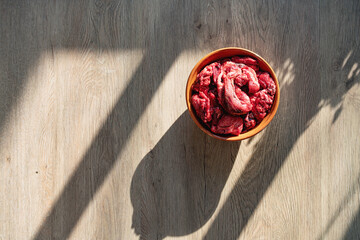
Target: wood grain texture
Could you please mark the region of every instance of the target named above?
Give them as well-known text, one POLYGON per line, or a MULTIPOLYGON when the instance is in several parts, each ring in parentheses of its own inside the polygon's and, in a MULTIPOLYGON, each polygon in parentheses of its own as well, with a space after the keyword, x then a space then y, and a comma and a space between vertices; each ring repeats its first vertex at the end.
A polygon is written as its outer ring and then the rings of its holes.
POLYGON ((0 1, 0 239, 245 239, 360 239, 360 14, 360 2, 355 0, 339 1, 189 1, 109 1, 92 0, 82 1, 0 1), (186 111, 185 87, 188 74, 199 59, 212 50, 228 46, 238 46, 257 52, 272 65, 280 81, 281 97, 278 112, 271 124, 256 137, 237 143, 228 143, 209 138, 197 128, 186 111))

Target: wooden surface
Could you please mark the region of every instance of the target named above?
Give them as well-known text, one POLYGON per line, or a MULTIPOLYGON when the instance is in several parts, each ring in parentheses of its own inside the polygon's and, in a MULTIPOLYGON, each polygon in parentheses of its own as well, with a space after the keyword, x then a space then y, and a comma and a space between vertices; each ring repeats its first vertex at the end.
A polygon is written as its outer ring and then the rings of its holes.
POLYGON ((359 0, 347 1, 189 1, 144 1, 0 1, 0 239, 242 239, 360 239, 360 4, 359 0), (187 77, 195 63, 211 50, 228 46, 245 47, 260 54, 273 66, 281 85, 281 97, 278 112, 271 124, 255 138, 236 143, 228 143, 209 138, 196 127, 186 110, 185 89, 187 77))

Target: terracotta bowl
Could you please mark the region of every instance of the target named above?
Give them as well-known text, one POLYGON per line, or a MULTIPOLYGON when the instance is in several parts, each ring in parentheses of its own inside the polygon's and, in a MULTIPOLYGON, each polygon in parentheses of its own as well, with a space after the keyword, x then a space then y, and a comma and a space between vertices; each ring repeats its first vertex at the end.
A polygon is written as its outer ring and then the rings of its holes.
POLYGON ((261 57, 257 54, 249 50, 241 48, 233 47, 228 48, 224 48, 216 50, 210 53, 201 59, 195 66, 191 72, 188 79, 186 89, 186 101, 189 112, 192 118, 198 127, 209 136, 222 140, 229 141, 239 141, 244 139, 249 138, 255 135, 264 129, 271 121, 275 115, 278 108, 280 96, 280 92, 279 85, 277 78, 273 70, 269 64, 261 57), (240 55, 249 56, 258 60, 259 66, 261 70, 269 72, 276 84, 276 92, 273 105, 270 111, 267 115, 256 127, 245 133, 243 133, 237 136, 230 136, 218 135, 211 132, 208 128, 203 125, 196 115, 195 111, 192 106, 190 102, 191 94, 191 87, 196 80, 198 73, 207 65, 215 61, 228 57, 237 56, 235 55, 240 55))

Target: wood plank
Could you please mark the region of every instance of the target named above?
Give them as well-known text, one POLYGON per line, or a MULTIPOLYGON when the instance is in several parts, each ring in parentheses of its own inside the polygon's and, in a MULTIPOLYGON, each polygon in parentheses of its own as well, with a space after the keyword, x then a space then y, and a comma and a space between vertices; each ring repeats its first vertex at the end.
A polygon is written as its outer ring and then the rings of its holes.
POLYGON ((341 1, 185 1, 90 1, 1 1, 0 7, 0 142, 0 239, 359 239, 360 183, 360 110, 360 38, 360 2, 353 0, 341 1), (277 115, 267 129, 255 137, 240 143, 228 143, 209 138, 198 129, 187 113, 184 96, 187 77, 195 63, 209 51, 226 46, 239 46, 255 51, 269 61, 276 71, 281 85, 281 100, 277 115))

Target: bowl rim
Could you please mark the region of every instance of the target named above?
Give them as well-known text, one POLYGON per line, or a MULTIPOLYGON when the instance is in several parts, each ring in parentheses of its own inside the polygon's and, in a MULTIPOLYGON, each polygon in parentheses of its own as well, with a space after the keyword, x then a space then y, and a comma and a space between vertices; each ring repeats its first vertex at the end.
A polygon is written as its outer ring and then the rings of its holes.
POLYGON ((274 117, 277 111, 279 105, 280 97, 280 89, 278 80, 274 71, 268 62, 258 54, 250 50, 244 48, 236 47, 226 47, 224 48, 217 49, 209 53, 199 60, 190 73, 187 81, 186 88, 186 102, 189 114, 197 126, 204 132, 208 135, 217 139, 225 141, 240 141, 251 137, 257 134, 263 130, 270 123, 274 117), (191 87, 193 83, 196 79, 198 73, 207 65, 217 60, 233 56, 242 56, 240 55, 253 57, 259 61, 259 65, 264 65, 269 69, 266 69, 274 80, 276 87, 276 91, 273 105, 270 111, 262 121, 254 128, 247 132, 240 134, 236 136, 224 136, 218 135, 205 128, 200 122, 197 117, 192 108, 190 100, 191 94, 191 87), (214 58, 216 56, 220 53, 225 52, 229 53, 234 51, 238 53, 230 54, 225 56, 214 58), (195 80, 190 84, 190 82, 195 76, 195 80))

